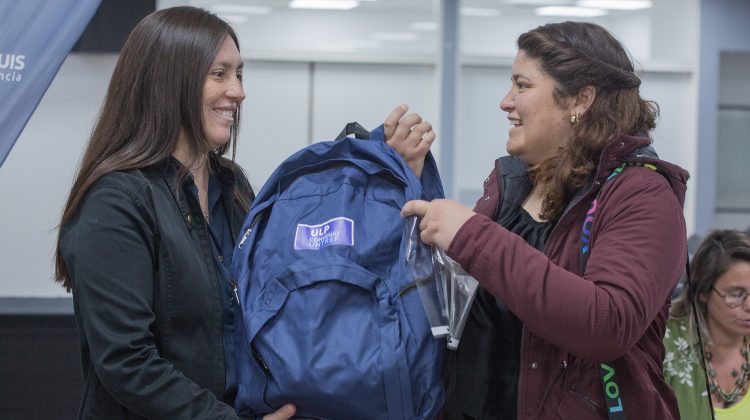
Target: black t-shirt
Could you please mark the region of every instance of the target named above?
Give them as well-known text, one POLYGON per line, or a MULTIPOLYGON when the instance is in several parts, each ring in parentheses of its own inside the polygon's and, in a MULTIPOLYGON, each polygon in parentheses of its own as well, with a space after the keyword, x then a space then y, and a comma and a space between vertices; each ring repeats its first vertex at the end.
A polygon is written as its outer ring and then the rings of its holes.
MULTIPOLYGON (((447 399, 445 409, 446 420, 459 419, 513 419, 517 417, 517 405, 522 323, 501 300, 494 297, 486 289, 479 287, 457 350, 449 353, 446 364, 447 399)), ((543 250, 546 239, 552 227, 552 223, 536 221, 519 205, 500 215, 496 222, 521 237, 538 250, 543 250)))

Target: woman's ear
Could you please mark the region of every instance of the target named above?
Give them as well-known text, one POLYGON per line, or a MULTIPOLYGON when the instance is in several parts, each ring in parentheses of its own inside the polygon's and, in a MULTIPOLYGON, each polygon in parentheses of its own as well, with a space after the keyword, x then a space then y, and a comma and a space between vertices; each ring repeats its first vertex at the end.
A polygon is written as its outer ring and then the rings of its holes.
POLYGON ((581 89, 575 97, 575 101, 572 112, 579 115, 583 115, 590 107, 593 103, 596 97, 597 93, 595 87, 591 85, 587 85, 581 89))

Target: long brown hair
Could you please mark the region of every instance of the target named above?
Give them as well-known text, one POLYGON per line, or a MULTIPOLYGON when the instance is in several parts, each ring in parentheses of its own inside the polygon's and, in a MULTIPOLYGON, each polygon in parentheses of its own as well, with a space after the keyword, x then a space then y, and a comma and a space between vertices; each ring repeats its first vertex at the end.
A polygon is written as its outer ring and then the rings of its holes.
POLYGON ((523 34, 518 38, 517 45, 527 56, 535 60, 541 71, 557 82, 553 95, 557 104, 561 106, 567 98, 575 97, 585 86, 595 86, 596 96, 592 104, 573 129, 573 135, 560 150, 556 156, 532 167, 530 172, 533 182, 541 184, 544 194, 541 216, 546 220, 554 220, 558 218, 571 198, 586 182, 598 164, 601 152, 621 134, 644 135, 655 128, 658 106, 655 102, 643 100, 639 94, 640 79, 634 72, 632 61, 620 42, 605 29, 593 23, 575 22, 564 22, 544 25, 523 34))
POLYGON ((711 337, 707 328, 705 303, 699 301, 700 296, 709 294, 713 288, 717 280, 729 270, 733 264, 742 261, 750 263, 750 233, 733 230, 714 230, 703 241, 694 255, 690 265, 691 276, 689 284, 685 284, 681 293, 673 302, 670 311, 670 316, 679 319, 689 319, 689 331, 695 331, 695 323, 697 322, 701 329, 701 333, 704 342, 711 343, 711 337), (693 302, 700 308, 697 312, 697 320, 692 316, 692 308, 693 302))
MULTIPOLYGON (((162 162, 176 149, 181 129, 186 135, 191 156, 205 156, 209 153, 224 155, 231 144, 233 161, 239 124, 240 109, 235 114, 229 142, 218 149, 210 151, 204 132, 202 113, 203 86, 213 60, 228 35, 240 49, 236 34, 227 23, 207 11, 192 7, 176 7, 156 11, 147 16, 134 28, 122 49, 111 79, 102 108, 81 161, 61 218, 60 227, 64 226, 75 214, 90 187, 103 176, 111 172, 144 168, 162 162)), ((60 251, 59 232, 55 261, 55 278, 69 291, 73 286, 60 251)))

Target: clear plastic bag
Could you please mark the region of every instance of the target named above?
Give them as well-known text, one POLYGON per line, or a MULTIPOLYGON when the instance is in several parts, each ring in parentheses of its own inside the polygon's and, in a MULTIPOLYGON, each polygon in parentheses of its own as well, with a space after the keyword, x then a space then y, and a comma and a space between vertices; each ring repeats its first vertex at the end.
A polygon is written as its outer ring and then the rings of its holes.
POLYGON ((449 323, 448 348, 452 350, 457 349, 467 319, 478 287, 478 282, 471 276, 457 263, 447 256, 443 250, 437 247, 433 247, 433 260, 441 267, 438 271, 448 278, 447 281, 450 292, 449 293, 448 305, 449 323))
POLYGON ((461 268, 458 264, 447 256, 443 250, 437 247, 430 247, 421 242, 419 235, 419 219, 414 215, 405 222, 405 233, 407 240, 407 260, 415 279, 417 289, 434 337, 448 337, 448 348, 453 350, 457 348, 479 283, 461 268))
POLYGON ((407 261, 415 280, 417 290, 434 337, 439 338, 449 336, 449 306, 446 297, 447 285, 441 283, 441 279, 434 270, 433 262, 432 249, 419 239, 419 220, 415 215, 406 220, 405 227, 405 236, 407 240, 407 247, 406 251, 407 261))

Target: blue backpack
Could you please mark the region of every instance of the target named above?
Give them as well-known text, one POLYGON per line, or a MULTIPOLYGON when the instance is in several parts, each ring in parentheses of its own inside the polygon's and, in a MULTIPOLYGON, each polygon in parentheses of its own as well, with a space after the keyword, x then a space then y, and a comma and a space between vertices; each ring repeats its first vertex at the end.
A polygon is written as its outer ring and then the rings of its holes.
POLYGON ((241 231, 245 233, 235 249, 232 272, 242 315, 237 317, 238 393, 235 406, 241 415, 267 414, 285 403, 295 403, 299 417, 334 419, 434 419, 445 400, 440 376, 446 343, 433 337, 405 257, 404 221, 399 212, 407 200, 443 198, 444 194, 433 157, 428 154, 421 182, 397 152, 385 143, 382 125, 369 134, 369 139, 350 138, 314 144, 292 155, 276 169, 257 196, 241 231))

